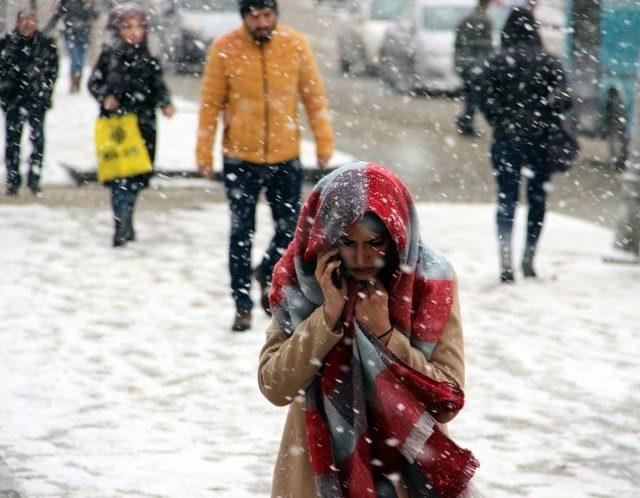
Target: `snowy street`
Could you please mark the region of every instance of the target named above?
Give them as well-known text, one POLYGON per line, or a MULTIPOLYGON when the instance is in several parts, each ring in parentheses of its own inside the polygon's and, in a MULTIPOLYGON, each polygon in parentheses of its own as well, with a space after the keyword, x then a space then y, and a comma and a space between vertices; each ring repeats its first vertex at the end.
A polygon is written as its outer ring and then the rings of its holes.
MULTIPOLYGON (((270 495, 271 479, 287 409, 273 406, 258 392, 258 357, 270 319, 256 306, 250 331, 239 334, 229 331, 235 310, 230 294, 227 261, 229 214, 221 184, 198 179, 153 178, 151 188, 142 193, 135 217, 137 241, 117 250, 112 247, 113 222, 108 190, 96 185, 76 187, 62 165, 91 171, 95 165, 94 134, 97 105, 83 86, 79 94, 68 95, 68 60, 63 58, 53 106, 46 119, 47 142, 40 198, 23 189, 18 196, 0 196, 0 498, 265 498, 270 495)), ((448 427, 453 439, 478 457, 477 487, 488 498, 635 498, 640 496, 640 382, 637 368, 640 348, 640 265, 606 264, 601 258, 611 248, 613 224, 618 207, 616 174, 602 161, 603 144, 587 140, 575 169, 554 179, 536 263, 539 279, 524 279, 519 269, 526 221, 520 209, 514 233, 516 284, 500 285, 495 227, 495 184, 488 157, 490 129, 481 121, 481 136, 474 140, 458 137, 453 121, 458 101, 391 95, 374 79, 339 76, 331 24, 338 14, 326 5, 312 11, 312 0, 282 0, 284 21, 308 32, 326 81, 338 149, 332 160, 334 167, 358 158, 383 163, 399 175, 414 193, 424 241, 451 259, 459 281, 466 364, 466 406, 448 427)), ((173 119, 158 118, 157 168, 195 171, 199 77, 169 74, 177 111, 173 119)), ((253 257, 256 264, 272 234, 271 213, 261 198, 253 257)), ((315 147, 306 128, 301 155, 304 164, 314 166, 315 147)), ((0 112, 0 150, 4 149, 4 122, 0 112)), ((0 181, 4 186, 5 168, 0 162, 0 181)), ((258 288, 254 285, 254 302, 259 303, 258 288)))
MULTIPOLYGON (((0 331, 0 452, 21 492, 30 497, 239 497, 266 496, 286 410, 270 406, 258 391, 256 377, 258 354, 268 321, 257 309, 252 330, 242 335, 228 332, 232 311, 226 267, 227 210, 224 204, 203 203, 188 210, 140 211, 139 242, 120 252, 109 247, 111 224, 108 210, 49 208, 33 205, 0 207, 1 292, 4 302, 0 331)), ((637 352, 640 345, 640 326, 635 302, 640 294, 640 268, 601 264, 600 255, 610 241, 607 230, 551 213, 540 255, 541 280, 500 287, 496 281, 491 205, 420 204, 423 237, 453 260, 460 279, 467 366, 467 406, 450 427, 456 441, 472 449, 480 460, 479 482, 488 497, 633 497, 640 488, 640 462, 637 352)), ((269 214, 261 209, 257 248, 262 248, 268 238, 269 214)))

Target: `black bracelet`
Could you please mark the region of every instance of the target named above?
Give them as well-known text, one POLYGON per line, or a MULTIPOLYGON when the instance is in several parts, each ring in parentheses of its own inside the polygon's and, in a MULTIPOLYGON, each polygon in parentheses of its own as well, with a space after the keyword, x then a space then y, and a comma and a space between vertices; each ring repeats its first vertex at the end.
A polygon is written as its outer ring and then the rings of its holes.
POLYGON ((378 336, 378 339, 381 339, 392 332, 393 330, 393 325, 389 330, 380 336, 378 336))

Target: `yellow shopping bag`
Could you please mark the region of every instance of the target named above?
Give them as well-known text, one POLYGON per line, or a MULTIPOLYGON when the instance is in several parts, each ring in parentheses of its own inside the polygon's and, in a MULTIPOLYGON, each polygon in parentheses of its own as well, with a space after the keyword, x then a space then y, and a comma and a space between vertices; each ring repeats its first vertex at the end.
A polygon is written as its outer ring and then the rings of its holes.
POLYGON ((95 142, 98 159, 98 165, 97 174, 99 183, 114 179, 138 175, 151 172, 152 166, 150 158, 139 128, 138 119, 135 114, 125 114, 108 117, 102 117, 97 120, 95 131, 95 142))

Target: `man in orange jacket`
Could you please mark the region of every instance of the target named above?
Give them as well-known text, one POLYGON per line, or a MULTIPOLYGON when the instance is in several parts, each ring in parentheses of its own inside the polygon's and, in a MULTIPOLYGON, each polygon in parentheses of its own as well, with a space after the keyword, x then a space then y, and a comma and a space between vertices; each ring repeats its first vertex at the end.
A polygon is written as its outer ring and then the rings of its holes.
POLYGON ((275 234, 259 266, 252 273, 262 288, 261 305, 270 315, 268 295, 273 267, 292 239, 299 210, 303 174, 299 160, 300 125, 297 110, 299 97, 304 104, 316 142, 318 167, 327 166, 333 152, 333 134, 321 77, 306 38, 292 29, 278 24, 278 6, 276 0, 239 0, 243 26, 220 38, 210 49, 203 77, 196 154, 198 167, 203 177, 213 177, 213 148, 217 127, 221 120, 223 127, 224 184, 231 211, 231 232, 229 254, 232 294, 237 308, 232 330, 243 331, 250 328, 253 303, 250 295, 251 283, 251 245, 255 227, 255 208, 260 191, 264 188, 275 224, 275 234))

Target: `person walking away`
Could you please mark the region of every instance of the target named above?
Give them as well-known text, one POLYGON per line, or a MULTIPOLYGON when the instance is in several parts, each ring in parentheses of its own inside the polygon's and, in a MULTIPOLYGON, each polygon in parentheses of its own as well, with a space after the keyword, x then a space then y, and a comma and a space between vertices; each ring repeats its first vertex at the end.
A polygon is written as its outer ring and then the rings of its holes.
POLYGON ((45 142, 45 114, 52 104, 52 95, 58 72, 58 55, 56 46, 53 40, 38 31, 38 20, 36 12, 30 8, 18 11, 15 29, 0 38, 0 105, 5 115, 5 163, 7 171, 6 183, 7 195, 17 195, 22 182, 20 171, 21 139, 25 122, 29 125, 32 150, 29 160, 27 186, 35 196, 41 193, 40 180, 42 172, 45 142))
MULTIPOLYGON (((152 163, 155 157, 156 143, 156 109, 160 108, 165 116, 170 117, 175 113, 159 60, 151 55, 147 44, 148 17, 144 9, 135 3, 126 3, 115 7, 109 14, 106 28, 113 33, 113 41, 103 47, 89 80, 87 88, 100 105, 100 117, 132 113, 137 116, 140 131, 152 163)), ((151 173, 115 179, 106 183, 111 189, 111 202, 113 211, 115 228, 113 243, 114 247, 120 247, 136 239, 133 223, 134 211, 140 191, 148 186, 151 173)))
POLYGON ((86 59, 91 36, 92 25, 98 14, 94 0, 57 0, 54 14, 43 31, 47 33, 55 27, 59 20, 63 21, 62 32, 71 59, 70 76, 70 93, 77 93, 80 88, 83 69, 86 59))
POLYGON ((252 240, 255 229, 255 208, 260 191, 264 188, 275 225, 275 233, 261 262, 253 273, 261 288, 261 304, 266 313, 270 314, 268 296, 273 267, 292 239, 299 207, 303 174, 299 158, 300 127, 297 112, 298 97, 304 104, 316 142, 318 167, 327 166, 333 151, 333 134, 321 77, 306 38, 291 28, 278 24, 278 6, 276 0, 241 0, 239 4, 243 26, 220 38, 210 49, 203 77, 196 153, 198 168, 204 177, 211 178, 213 174, 213 145, 219 118, 223 127, 224 185, 231 212, 231 230, 229 246, 229 263, 232 293, 236 308, 232 331, 243 331, 250 328, 253 303, 250 295, 252 274, 251 263, 252 240))
POLYGON ((464 136, 473 137, 477 136, 473 122, 477 105, 474 101, 471 86, 474 75, 480 72, 482 64, 493 52, 492 37, 492 24, 486 13, 492 0, 478 0, 478 4, 472 13, 460 21, 456 28, 454 47, 454 55, 455 67, 462 81, 462 98, 464 107, 460 115, 456 119, 456 126, 459 133, 464 136))
POLYGON ((422 241, 418 216, 409 190, 398 177, 380 165, 362 162, 343 166, 320 180, 302 208, 294 239, 275 267, 271 296, 273 316, 261 354, 258 375, 261 392, 272 404, 289 407, 273 477, 272 497, 458 497, 471 490, 471 478, 478 464, 470 451, 457 447, 447 436, 443 425, 452 420, 462 407, 464 398, 464 349, 457 280, 452 264, 422 241))
POLYGON ((559 60, 544 51, 537 22, 529 9, 514 8, 508 17, 501 35, 501 51, 490 57, 474 85, 480 107, 493 130, 493 142, 491 148, 491 159, 497 184, 497 223, 501 271, 500 278, 503 283, 511 283, 515 280, 512 265, 512 232, 521 179, 526 176, 528 205, 526 242, 521 266, 524 277, 537 277, 533 262, 543 225, 546 208, 546 194, 552 173, 544 165, 545 133, 558 117, 572 106, 572 101, 563 66, 559 60))

